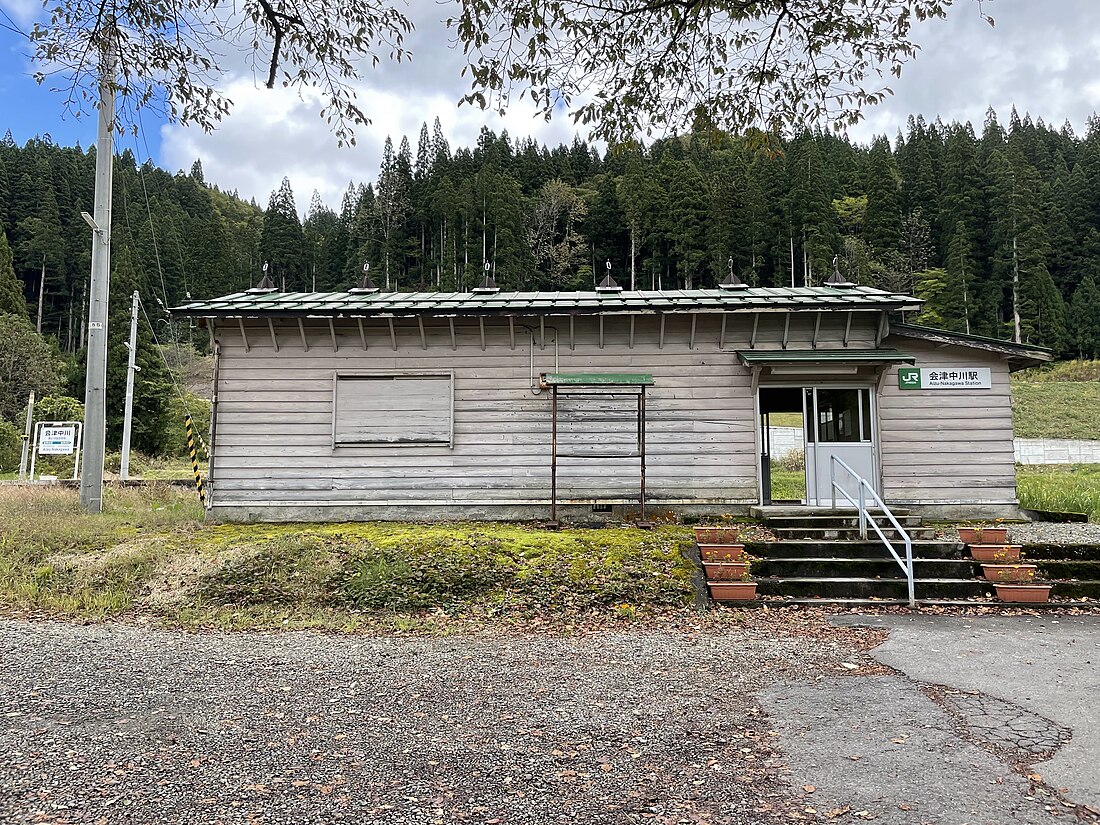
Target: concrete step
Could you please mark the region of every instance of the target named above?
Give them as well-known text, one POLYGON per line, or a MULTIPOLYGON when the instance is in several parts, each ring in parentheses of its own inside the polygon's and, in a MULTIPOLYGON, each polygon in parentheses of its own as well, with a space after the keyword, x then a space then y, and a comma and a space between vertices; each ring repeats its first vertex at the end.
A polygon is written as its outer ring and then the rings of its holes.
MULTIPOLYGON (((893 558, 888 556, 883 558, 846 558, 824 557, 782 558, 770 557, 753 563, 751 573, 754 578, 765 577, 860 578, 893 578, 904 577, 904 572, 893 558)), ((963 579, 976 577, 974 564, 968 560, 914 558, 914 575, 916 579, 963 579)))
MULTIPOLYGON (((858 513, 843 515, 821 515, 787 516, 772 517, 765 519, 765 525, 774 530, 785 528, 824 528, 857 527, 859 522, 858 513)), ((905 515, 899 516, 895 513, 898 522, 904 527, 922 527, 922 520, 919 516, 905 515)), ((885 518, 879 514, 878 519, 881 527, 885 522, 885 518)))
MULTIPOLYGON (((858 526, 846 526, 773 527, 769 529, 781 540, 794 539, 802 539, 854 541, 861 540, 858 526)), ((935 528, 903 526, 906 532, 912 540, 935 540, 935 528)), ((902 540, 897 530, 892 527, 885 527, 880 524, 883 533, 891 540, 902 540)), ((868 526, 868 539, 874 539, 878 535, 872 526, 868 526)))
MULTIPOLYGON (((749 555, 760 558, 849 558, 892 559, 884 544, 876 539, 875 541, 832 541, 794 540, 746 543, 745 548, 749 555)), ((913 542, 913 558, 956 559, 964 558, 964 545, 958 542, 917 540, 913 542)), ((898 545, 899 556, 904 548, 898 545)))
MULTIPOLYGON (((904 578, 832 577, 763 577, 757 579, 759 596, 779 596, 797 598, 847 599, 854 598, 907 599, 907 582, 904 578)), ((992 584, 975 579, 935 578, 916 581, 916 596, 917 600, 930 599, 965 599, 984 597, 987 592, 992 593, 992 584)))
MULTIPOLYGON (((749 507, 749 513, 752 517, 767 520, 774 518, 797 517, 822 517, 855 516, 859 514, 855 507, 838 506, 837 508, 787 504, 781 505, 754 505, 749 507)), ((911 511, 905 508, 890 508, 895 517, 909 516, 911 511)), ((871 512, 881 512, 878 508, 874 508, 871 512)))

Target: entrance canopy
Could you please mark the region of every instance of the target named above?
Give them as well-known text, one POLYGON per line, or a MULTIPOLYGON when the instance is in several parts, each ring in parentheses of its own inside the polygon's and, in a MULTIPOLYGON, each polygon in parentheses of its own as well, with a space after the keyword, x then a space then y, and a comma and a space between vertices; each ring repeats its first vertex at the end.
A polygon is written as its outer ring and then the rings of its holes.
POLYGON ((896 364, 915 364, 915 358, 892 349, 856 350, 850 349, 820 350, 741 350, 736 353, 743 365, 752 367, 761 366, 783 366, 810 367, 817 365, 858 366, 882 366, 896 364))

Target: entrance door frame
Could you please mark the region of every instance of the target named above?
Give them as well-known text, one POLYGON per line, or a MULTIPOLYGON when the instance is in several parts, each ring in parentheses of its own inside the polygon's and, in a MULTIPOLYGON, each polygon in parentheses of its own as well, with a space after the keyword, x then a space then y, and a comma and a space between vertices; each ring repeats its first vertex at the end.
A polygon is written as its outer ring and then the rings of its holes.
MULTIPOLYGON (((878 493, 882 496, 882 480, 878 402, 879 381, 862 382, 846 380, 834 382, 803 382, 791 381, 758 383, 754 392, 753 405, 756 431, 754 441, 757 446, 756 454, 757 498, 760 506, 766 506, 763 497, 763 473, 760 459, 765 437, 760 409, 760 392, 765 389, 800 389, 803 402, 803 433, 804 453, 810 446, 805 432, 809 418, 805 406, 805 389, 867 389, 869 398, 871 421, 871 455, 875 478, 869 479, 878 493)), ((804 460, 805 497, 802 506, 813 507, 824 507, 829 505, 810 504, 810 485, 807 465, 804 460)), ((816 428, 816 409, 813 413, 816 428)), ((816 407, 816 391, 814 395, 816 407)))

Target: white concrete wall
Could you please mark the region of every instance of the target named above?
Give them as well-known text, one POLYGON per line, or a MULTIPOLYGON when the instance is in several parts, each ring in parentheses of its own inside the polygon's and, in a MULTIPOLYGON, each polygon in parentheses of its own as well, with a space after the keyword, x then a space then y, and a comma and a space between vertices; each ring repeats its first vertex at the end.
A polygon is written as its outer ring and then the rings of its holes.
POLYGON ((804 450, 804 433, 802 428, 796 427, 783 427, 778 426, 769 428, 772 459, 781 459, 791 452, 804 450))
POLYGON ((1057 439, 1034 439, 1016 438, 1014 443, 1015 451, 1015 459, 1017 463, 1031 465, 1058 464, 1100 464, 1100 441, 1057 439))

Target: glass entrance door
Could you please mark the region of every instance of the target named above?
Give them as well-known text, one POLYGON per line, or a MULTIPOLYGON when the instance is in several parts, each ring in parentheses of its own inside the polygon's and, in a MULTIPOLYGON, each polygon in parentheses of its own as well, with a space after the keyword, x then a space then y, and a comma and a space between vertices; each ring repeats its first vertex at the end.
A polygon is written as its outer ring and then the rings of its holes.
MULTIPOLYGON (((807 504, 822 506, 832 504, 831 474, 832 456, 837 457, 877 489, 874 455, 872 405, 870 388, 811 387, 804 390, 805 441, 807 504)), ((837 483, 854 498, 858 498, 858 490, 848 473, 839 470, 835 476, 837 483)))

